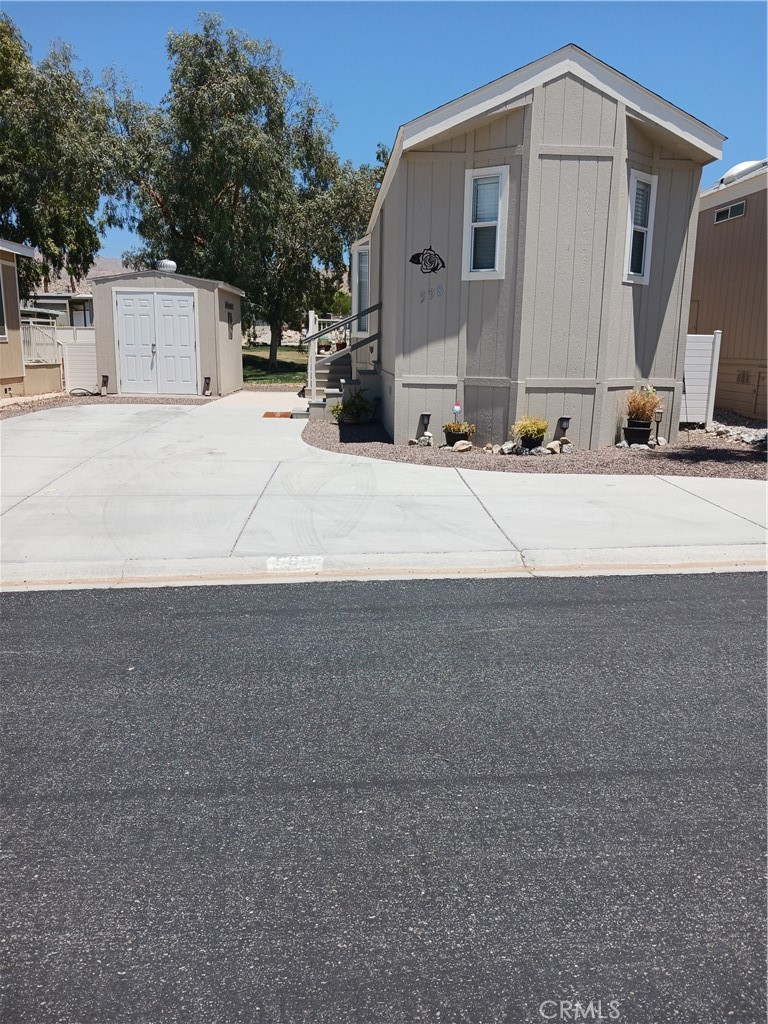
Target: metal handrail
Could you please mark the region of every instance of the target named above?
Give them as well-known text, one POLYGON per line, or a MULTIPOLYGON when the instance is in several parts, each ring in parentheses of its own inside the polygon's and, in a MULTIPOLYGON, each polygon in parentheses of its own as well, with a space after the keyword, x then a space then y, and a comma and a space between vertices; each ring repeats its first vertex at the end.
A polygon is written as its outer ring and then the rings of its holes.
MULTIPOLYGON (((308 347, 308 386, 311 400, 317 400, 317 381, 316 372, 318 349, 318 339, 323 336, 362 319, 372 313, 380 310, 382 303, 378 302, 362 311, 357 312, 311 335, 304 340, 308 347)), ((331 362, 345 354, 369 342, 370 338, 366 338, 355 344, 323 358, 320 362, 324 364, 331 362)), ((379 337, 377 333, 373 338, 379 337)))

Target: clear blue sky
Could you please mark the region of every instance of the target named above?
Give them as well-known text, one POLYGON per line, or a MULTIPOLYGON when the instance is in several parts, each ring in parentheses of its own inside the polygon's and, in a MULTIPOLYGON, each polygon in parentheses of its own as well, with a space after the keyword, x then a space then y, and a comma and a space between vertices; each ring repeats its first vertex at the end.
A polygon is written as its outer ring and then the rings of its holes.
MULTIPOLYGON (((377 141, 391 145, 400 124, 572 41, 728 136, 722 161, 704 168, 703 185, 711 184, 736 162, 768 156, 766 137, 766 5, 761 2, 599 2, 472 2, 401 2, 141 3, 61 2, 2 2, 32 47, 33 60, 42 59, 55 36, 70 42, 83 65, 97 77, 110 64, 124 71, 144 100, 157 103, 168 88, 165 36, 169 30, 192 29, 199 11, 221 12, 226 24, 261 39, 269 38, 283 50, 284 64, 299 80, 307 82, 340 122, 334 141, 340 155, 357 163, 373 162, 377 141)), ((104 255, 117 256, 133 242, 125 233, 112 232, 104 242, 104 255)))

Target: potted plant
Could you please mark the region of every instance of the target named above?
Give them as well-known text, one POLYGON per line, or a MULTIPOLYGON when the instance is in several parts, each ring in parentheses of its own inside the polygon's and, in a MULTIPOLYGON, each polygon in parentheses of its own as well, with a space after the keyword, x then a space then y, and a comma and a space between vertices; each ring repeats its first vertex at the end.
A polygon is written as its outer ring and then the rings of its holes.
POLYGON ((626 404, 627 412, 627 425, 624 429, 624 437, 628 444, 647 444, 650 438, 652 422, 656 411, 661 403, 661 399, 653 386, 644 386, 630 392, 627 396, 626 404))
POLYGON ((363 422, 369 419, 373 410, 372 406, 363 393, 363 389, 358 389, 347 398, 340 402, 335 403, 330 410, 333 417, 340 424, 350 424, 363 422))
POLYGON ((471 435, 475 433, 475 425, 464 421, 455 420, 442 425, 447 445, 452 446, 457 442, 461 440, 468 440, 471 435))
POLYGON ((518 439, 521 446, 528 449, 532 449, 542 445, 549 425, 548 420, 530 416, 525 416, 516 422, 512 429, 512 435, 518 439))

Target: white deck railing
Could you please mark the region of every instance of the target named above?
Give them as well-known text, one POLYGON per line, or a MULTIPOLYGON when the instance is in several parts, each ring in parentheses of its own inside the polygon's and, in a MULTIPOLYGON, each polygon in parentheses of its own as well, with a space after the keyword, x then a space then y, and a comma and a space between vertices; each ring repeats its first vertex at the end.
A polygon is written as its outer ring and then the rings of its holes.
POLYGON ((31 321, 22 323, 21 328, 23 355, 25 364, 41 363, 50 364, 59 363, 61 358, 59 344, 57 338, 57 328, 51 324, 31 321))

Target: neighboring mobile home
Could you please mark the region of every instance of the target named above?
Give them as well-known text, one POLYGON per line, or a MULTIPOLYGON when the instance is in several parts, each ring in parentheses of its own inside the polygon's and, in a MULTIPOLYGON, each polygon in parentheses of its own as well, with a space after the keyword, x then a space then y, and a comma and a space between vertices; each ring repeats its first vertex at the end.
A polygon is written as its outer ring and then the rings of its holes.
POLYGON ((61 389, 61 368, 58 347, 47 334, 41 339, 36 339, 30 332, 30 326, 21 324, 18 279, 16 261, 19 256, 33 258, 35 251, 32 247, 0 239, 0 398, 17 397, 55 392, 61 389))
POLYGON ((675 437, 679 415, 701 166, 721 158, 723 135, 575 46, 570 45, 400 127, 365 237, 353 246, 353 311, 382 303, 357 330, 358 347, 352 352, 355 375, 381 403, 383 423, 398 444, 417 434, 425 412, 436 435, 458 400, 465 418, 477 424, 476 441, 504 441, 514 420, 527 413, 548 418, 552 432, 561 416, 571 416, 569 435, 581 447, 607 446, 617 438, 626 392, 649 381, 664 395, 664 434, 675 437))
POLYGON ((726 173, 719 182, 701 193, 691 299, 689 330, 691 334, 708 334, 721 329, 722 334, 715 400, 717 406, 750 417, 766 419, 768 376, 767 344, 768 332, 766 277, 768 273, 766 196, 768 192, 768 159, 739 164, 726 173))

